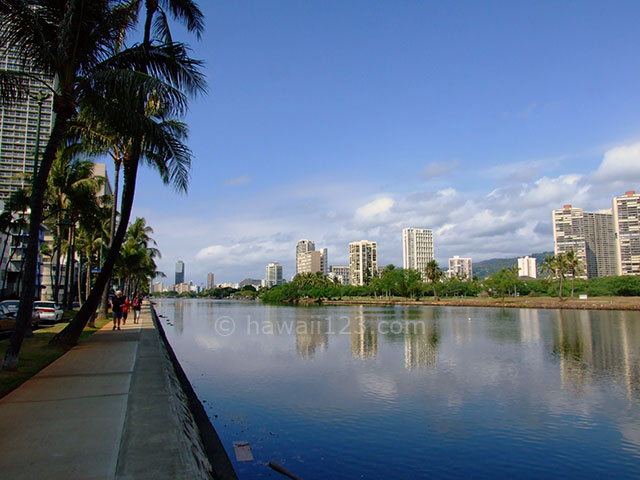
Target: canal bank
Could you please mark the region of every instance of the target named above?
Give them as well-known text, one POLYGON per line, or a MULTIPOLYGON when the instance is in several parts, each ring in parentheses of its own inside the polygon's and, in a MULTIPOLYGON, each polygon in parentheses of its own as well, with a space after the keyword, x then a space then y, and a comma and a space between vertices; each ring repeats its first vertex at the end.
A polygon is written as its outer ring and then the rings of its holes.
POLYGON ((56 479, 149 479, 236 478, 227 456, 210 424, 197 410, 190 386, 170 349, 166 347, 161 328, 155 323, 149 303, 144 305, 140 324, 132 324, 132 317, 121 330, 114 331, 109 324, 18 388, 0 400, 0 469, 4 478, 21 479, 43 478, 56 479))

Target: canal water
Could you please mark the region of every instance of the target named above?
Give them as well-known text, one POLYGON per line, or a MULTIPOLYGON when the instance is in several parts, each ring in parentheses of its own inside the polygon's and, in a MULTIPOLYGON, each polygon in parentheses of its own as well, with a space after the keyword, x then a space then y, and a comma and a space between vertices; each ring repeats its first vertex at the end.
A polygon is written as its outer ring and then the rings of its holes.
POLYGON ((640 312, 388 306, 271 306, 253 302, 162 299, 155 304, 167 336, 223 442, 240 478, 285 478, 267 467, 271 459, 303 479, 475 478, 640 478, 640 312), (237 462, 233 442, 248 442, 254 461, 237 462))

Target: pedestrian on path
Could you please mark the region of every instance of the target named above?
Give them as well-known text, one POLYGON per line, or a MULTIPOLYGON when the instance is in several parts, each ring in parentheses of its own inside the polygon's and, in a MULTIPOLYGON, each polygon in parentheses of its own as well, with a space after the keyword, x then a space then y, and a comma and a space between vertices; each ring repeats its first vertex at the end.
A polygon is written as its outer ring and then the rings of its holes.
POLYGON ((125 297, 124 303, 122 307, 122 323, 125 324, 127 319, 128 313, 130 308, 130 304, 129 299, 125 297))
POLYGON ((125 301, 125 299, 122 294, 121 290, 117 290, 115 297, 112 298, 111 302, 111 306, 113 314, 113 330, 120 330, 120 326, 123 313, 123 308, 125 301))
POLYGON ((142 299, 141 295, 136 293, 136 294, 133 299, 132 303, 132 307, 134 316, 134 324, 135 324, 139 323, 139 319, 140 315, 142 299))

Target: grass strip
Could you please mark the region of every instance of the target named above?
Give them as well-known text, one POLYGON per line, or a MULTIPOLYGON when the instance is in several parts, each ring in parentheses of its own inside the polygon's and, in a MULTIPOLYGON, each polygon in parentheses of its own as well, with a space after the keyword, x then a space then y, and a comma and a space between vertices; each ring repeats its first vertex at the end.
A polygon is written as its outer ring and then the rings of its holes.
MULTIPOLYGON (((25 338, 20 352, 18 368, 16 371, 0 371, 0 398, 12 391, 34 375, 68 351, 71 347, 63 345, 49 345, 49 341, 68 324, 68 315, 65 311, 65 321, 58 323, 46 328, 41 328, 34 331, 34 336, 30 338, 25 338)), ((81 343, 111 320, 109 318, 99 317, 95 320, 96 328, 85 327, 79 339, 81 343)), ((0 341, 0 358, 4 357, 8 344, 8 339, 0 341)))

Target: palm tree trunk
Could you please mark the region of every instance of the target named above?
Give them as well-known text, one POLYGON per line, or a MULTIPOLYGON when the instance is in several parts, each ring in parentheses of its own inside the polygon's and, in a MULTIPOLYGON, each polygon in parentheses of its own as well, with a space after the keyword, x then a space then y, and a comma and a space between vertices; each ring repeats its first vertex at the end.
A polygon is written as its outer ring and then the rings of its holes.
POLYGON ((124 163, 124 182, 120 221, 100 273, 89 296, 74 319, 58 334, 51 339, 50 344, 58 344, 75 345, 88 321, 95 312, 105 287, 110 277, 118 254, 125 237, 133 204, 138 166, 141 148, 141 142, 134 142, 134 152, 131 156, 130 161, 124 163))
POLYGON ((7 262, 7 267, 5 270, 5 275, 3 283, 3 292, 6 290, 9 270, 9 266, 12 260, 13 256, 15 252, 15 249, 12 249, 9 258, 7 262))
MULTIPOLYGON (((9 240, 11 236, 10 228, 6 233, 6 237, 4 242, 3 243, 2 253, 0 256, 0 263, 4 258, 9 240)), ((4 285, 0 296, 3 300, 4 299, 5 291, 4 285)), ((5 274, 5 278, 6 280, 7 271, 9 263, 7 261, 7 264, 4 270, 5 274)))
POLYGON ((62 247, 61 238, 61 233, 60 220, 58 217, 57 236, 58 240, 56 260, 55 282, 54 289, 54 296, 53 300, 57 305, 59 302, 60 276, 61 264, 62 247))
POLYGON ((81 304, 82 302, 82 274, 81 276, 82 268, 82 255, 79 255, 79 259, 77 275, 77 285, 78 303, 81 304))
POLYGON ((63 296, 63 302, 62 300, 63 309, 67 309, 68 298, 69 294, 70 274, 71 269, 70 264, 73 261, 70 259, 71 239, 71 228, 69 228, 67 240, 67 247, 65 267, 64 285, 63 296))
MULTIPOLYGON (((116 229, 115 224, 118 200, 119 182, 120 164, 116 162, 115 167, 114 192, 114 199, 112 207, 110 227, 110 235, 108 248, 111 249, 113 242, 114 234, 116 229)), ((111 277, 105 283, 102 294, 100 308, 101 314, 106 317, 108 314, 108 296, 111 277)))
POLYGON ((56 152, 61 141, 68 121, 74 113, 74 108, 60 104, 56 109, 56 117, 53 128, 45 149, 31 197, 31 210, 28 241, 25 253, 25 261, 22 282, 22 291, 14 329, 10 338, 2 364, 2 370, 16 370, 18 366, 18 356, 26 333, 32 321, 32 313, 38 264, 39 240, 40 227, 43 213, 44 196, 47 185, 47 180, 56 152))

